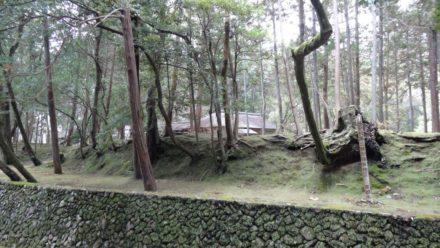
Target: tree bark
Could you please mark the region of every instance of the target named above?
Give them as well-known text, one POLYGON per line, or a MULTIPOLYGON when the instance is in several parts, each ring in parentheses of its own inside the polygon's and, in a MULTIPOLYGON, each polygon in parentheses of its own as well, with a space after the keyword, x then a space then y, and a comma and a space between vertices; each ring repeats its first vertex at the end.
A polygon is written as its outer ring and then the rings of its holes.
MULTIPOLYGON (((411 75, 410 61, 410 57, 409 46, 407 46, 406 49, 406 70, 407 78, 406 82, 408 87, 409 99, 408 98, 409 102, 410 109, 409 114, 410 114, 409 118, 410 126, 410 130, 411 132, 414 131, 414 110, 413 101, 412 90, 411 79, 410 75, 411 75)), ((409 44, 410 41, 408 31, 407 29, 406 34, 406 42, 409 44)))
POLYGON ((325 56, 323 66, 323 99, 324 103, 323 107, 324 123, 324 129, 330 129, 330 121, 328 107, 327 109, 328 103, 328 77, 329 79, 328 72, 328 55, 327 46, 325 49, 325 56))
MULTIPOLYGON (((312 55, 312 91, 313 107, 314 117, 317 122, 317 125, 320 130, 321 127, 321 120, 319 95, 318 80, 318 65, 317 52, 313 50, 312 55)), ((312 30, 314 35, 316 32, 316 16, 313 12, 313 26, 312 30)))
POLYGON ((376 5, 370 0, 370 10, 372 17, 372 26, 373 30, 371 40, 372 38, 372 44, 371 63, 372 61, 371 68, 371 77, 372 75, 371 82, 371 119, 372 123, 376 123, 377 121, 377 93, 378 95, 377 88, 377 38, 377 34, 376 5))
POLYGON ((352 64, 353 62, 352 57, 351 36, 351 32, 349 22, 350 21, 348 11, 349 4, 347 0, 344 0, 344 10, 346 26, 346 44, 348 61, 347 62, 348 78, 349 92, 349 105, 355 105, 355 94, 353 78, 353 68, 352 64))
POLYGON ((383 11, 384 7, 381 0, 380 2, 379 0, 379 33, 378 42, 379 48, 378 53, 379 63, 378 67, 379 73, 378 72, 379 79, 378 83, 379 83, 377 92, 378 94, 378 121, 381 123, 385 122, 384 121, 384 93, 383 95, 384 89, 384 79, 383 81, 384 75, 384 68, 383 47, 383 39, 384 31, 383 33, 384 19, 384 15, 383 11))
POLYGON ((132 119, 133 135, 133 147, 137 152, 143 180, 144 190, 153 191, 157 189, 156 182, 153 175, 153 170, 151 165, 150 158, 142 125, 140 105, 140 94, 138 84, 138 77, 136 71, 136 65, 134 48, 133 35, 131 25, 130 12, 128 8, 125 8, 122 12, 123 16, 121 20, 122 22, 123 36, 124 42, 125 58, 127 66, 128 80, 129 78, 128 86, 130 102, 130 107, 132 119))
POLYGON ((358 16, 359 12, 359 1, 355 1, 355 44, 356 42, 355 51, 355 79, 354 88, 355 100, 355 104, 358 109, 360 108, 360 53, 359 49, 360 51, 359 26, 358 16))
POLYGON ((432 132, 440 132, 439 108, 438 85, 438 71, 437 66, 438 68, 437 45, 437 33, 432 27, 429 31, 429 47, 430 75, 430 84, 431 108, 432 128, 432 132))
POLYGON ((261 96, 262 100, 261 113, 263 121, 262 126, 262 135, 265 135, 266 123, 266 98, 264 80, 264 69, 263 64, 262 45, 260 40, 259 45, 259 58, 260 74, 260 78, 261 96))
POLYGON ((291 51, 295 64, 295 72, 302 99, 305 114, 313 139, 315 142, 315 149, 318 160, 327 166, 330 162, 327 154, 327 150, 324 146, 314 119, 309 98, 308 91, 304 75, 304 60, 305 56, 318 48, 327 42, 332 32, 332 28, 328 20, 325 12, 319 0, 311 0, 313 6, 317 15, 320 27, 320 32, 316 36, 305 42, 304 42, 291 51))
POLYGON ((397 50, 397 46, 395 46, 394 49, 395 71, 395 90, 396 100, 395 98, 396 104, 396 131, 400 131, 400 119, 399 94, 399 83, 398 64, 398 59, 397 50))
POLYGON ((16 173, 7 165, 0 160, 0 170, 3 171, 4 174, 9 177, 11 181, 21 181, 21 180, 20 176, 16 173))
POLYGON ((28 182, 37 182, 37 180, 33 177, 31 173, 29 173, 23 165, 18 159, 13 151, 11 146, 9 146, 5 140, 6 139, 4 139, 0 137, 0 148, 5 156, 11 159, 11 163, 23 176, 28 182))
POLYGON ((340 45, 339 30, 338 5, 337 0, 333 0, 333 10, 335 17, 334 21, 335 33, 335 63, 334 61, 335 67, 335 104, 336 114, 341 108, 341 102, 340 81, 340 45))
POLYGON ((234 138, 232 125, 231 120, 231 116, 230 109, 231 111, 230 103, 229 99, 227 74, 228 66, 230 62, 229 54, 230 54, 230 24, 229 17, 227 17, 224 23, 224 36, 223 59, 223 64, 221 72, 222 80, 222 84, 223 106, 225 119, 226 141, 225 147, 230 148, 234 146, 234 138))
POLYGON ((149 151, 150 157, 151 164, 155 164, 159 158, 160 146, 160 138, 156 112, 157 103, 155 94, 156 90, 156 86, 152 85, 148 90, 148 96, 146 105, 147 111, 147 128, 148 126, 147 135, 147 146, 149 151))
POLYGON ((102 29, 98 29, 98 33, 95 38, 95 47, 94 56, 95 70, 96 78, 94 94, 93 105, 91 113, 92 115, 92 128, 90 133, 92 142, 92 148, 96 150, 97 142, 96 135, 97 135, 99 127, 98 108, 100 96, 100 92, 102 91, 102 69, 100 59, 100 52, 102 33, 102 29))
POLYGON ((282 102, 280 85, 279 74, 278 55, 277 42, 276 33, 275 14, 275 10, 273 1, 271 1, 272 3, 271 15, 274 40, 273 45, 274 56, 275 74, 276 91, 277 97, 278 108, 277 127, 276 131, 277 133, 278 134, 283 132, 283 122, 282 118, 283 114, 282 107, 282 102))
POLYGON ((55 103, 55 99, 53 91, 52 80, 52 67, 50 57, 50 43, 49 39, 50 37, 47 16, 45 16, 43 20, 43 30, 44 34, 43 38, 44 42, 45 71, 48 103, 48 107, 50 120, 50 124, 52 152, 54 171, 55 174, 62 174, 62 170, 60 158, 58 138, 58 129, 56 112, 55 103))
POLYGON ((422 95, 423 118, 423 120, 424 132, 427 133, 428 131, 428 120, 427 116, 426 97, 426 84, 425 79, 424 68, 423 51, 422 51, 420 43, 418 43, 419 66, 420 72, 420 87, 422 95))
POLYGON ((359 149, 361 161, 362 175, 363 176, 364 192, 366 197, 366 201, 370 203, 371 201, 371 188, 369 178, 369 174, 367 157, 367 153, 365 143, 364 133, 363 122, 361 114, 358 114, 356 120, 359 145, 359 149))
POLYGON ((31 145, 21 118, 18 108, 14 92, 13 90, 11 80, 12 82, 11 74, 10 76, 11 71, 4 71, 4 76, 6 80, 6 84, 8 89, 10 99, 12 108, 15 116, 16 123, 21 133, 25 149, 34 165, 37 166, 41 165, 41 162, 37 157, 31 145))

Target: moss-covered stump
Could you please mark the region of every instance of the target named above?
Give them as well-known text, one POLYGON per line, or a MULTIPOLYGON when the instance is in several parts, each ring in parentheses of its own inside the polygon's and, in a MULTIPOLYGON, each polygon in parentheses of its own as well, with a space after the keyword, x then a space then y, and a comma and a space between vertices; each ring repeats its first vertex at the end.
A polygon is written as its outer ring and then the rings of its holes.
MULTIPOLYGON (((331 162, 332 166, 344 165, 354 162, 360 161, 357 130, 356 121, 356 117, 359 111, 355 106, 350 106, 339 111, 338 118, 335 122, 334 128, 322 134, 323 142, 327 150, 327 155, 331 162)), ((363 118, 363 126, 368 159, 379 161, 383 158, 380 150, 380 146, 384 141, 383 137, 379 134, 377 127, 363 118)), ((304 149, 310 147, 314 147, 314 143, 310 135, 305 135, 298 138, 286 147, 293 150, 300 149, 304 149)))
POLYGON ((58 189, 0 183, 0 246, 13 247, 440 247, 440 220, 416 219, 405 219, 398 217, 334 210, 328 210, 231 202, 154 196, 150 195, 58 189))

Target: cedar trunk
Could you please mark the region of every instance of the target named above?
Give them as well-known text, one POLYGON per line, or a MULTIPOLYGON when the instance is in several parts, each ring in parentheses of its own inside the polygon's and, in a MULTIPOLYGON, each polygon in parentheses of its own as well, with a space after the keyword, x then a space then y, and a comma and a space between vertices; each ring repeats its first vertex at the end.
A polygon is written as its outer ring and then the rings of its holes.
POLYGON ((125 58, 127 66, 128 80, 128 85, 130 104, 131 115, 132 119, 133 143, 134 148, 137 152, 143 180, 144 190, 153 191, 157 189, 156 183, 153 174, 153 170, 151 165, 150 158, 142 125, 140 102, 140 94, 138 84, 138 78, 136 72, 136 65, 134 47, 132 28, 131 27, 130 12, 126 7, 122 12, 123 16, 121 21, 122 21, 123 36, 124 42, 125 58))
POLYGON ((50 51, 49 30, 47 17, 45 17, 43 21, 44 35, 43 37, 44 41, 44 48, 45 66, 46 84, 47 90, 48 106, 50 121, 51 144, 52 148, 52 152, 54 171, 55 174, 62 174, 62 170, 59 151, 58 134, 58 130, 56 113, 55 102, 52 83, 52 67, 50 57, 50 51))

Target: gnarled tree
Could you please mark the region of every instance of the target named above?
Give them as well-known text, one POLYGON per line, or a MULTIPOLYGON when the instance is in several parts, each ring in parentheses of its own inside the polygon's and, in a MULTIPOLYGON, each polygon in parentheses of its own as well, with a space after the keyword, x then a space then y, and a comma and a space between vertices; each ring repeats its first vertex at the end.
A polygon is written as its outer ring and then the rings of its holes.
POLYGON ((330 163, 328 158, 326 149, 324 146, 317 127, 309 99, 309 95, 304 74, 304 57, 309 54, 327 42, 332 32, 332 28, 329 22, 323 7, 319 0, 311 0, 319 22, 320 28, 320 33, 317 34, 312 38, 304 42, 292 50, 292 56, 295 63, 295 73, 301 96, 306 119, 310 129, 315 145, 316 153, 318 158, 321 163, 326 164, 330 163))

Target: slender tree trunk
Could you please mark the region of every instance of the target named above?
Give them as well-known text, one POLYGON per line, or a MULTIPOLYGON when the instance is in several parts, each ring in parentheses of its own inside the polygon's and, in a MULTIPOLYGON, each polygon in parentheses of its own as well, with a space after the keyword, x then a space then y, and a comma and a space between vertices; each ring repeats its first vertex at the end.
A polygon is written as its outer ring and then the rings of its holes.
POLYGON ((30 174, 16 156, 11 146, 8 145, 5 139, 0 138, 0 148, 5 156, 11 158, 11 163, 23 176, 28 182, 37 182, 37 180, 33 177, 31 173, 30 174))
POLYGON ((189 58, 188 60, 188 66, 189 68, 188 73, 190 85, 191 104, 192 122, 193 123, 192 125, 194 133, 195 133, 196 141, 197 143, 199 140, 199 130, 197 124, 197 119, 196 108, 195 99, 194 80, 194 72, 192 68, 191 60, 189 58))
POLYGON ((425 79, 424 68, 423 51, 422 51, 420 43, 418 43, 419 66, 420 70, 420 86, 422 98, 423 115, 423 119, 424 131, 426 134, 428 131, 428 120, 427 116, 426 97, 426 84, 425 79))
POLYGON ((93 105, 91 113, 92 115, 92 127, 91 132, 92 148, 95 149, 97 145, 96 135, 97 135, 99 127, 98 108, 99 103, 100 93, 102 90, 102 70, 100 58, 100 53, 102 33, 102 29, 98 29, 98 33, 96 37, 95 38, 95 47, 94 56, 96 79, 94 94, 93 105))
POLYGON ((438 68, 437 45, 437 33, 432 27, 429 31, 429 47, 430 75, 430 84, 431 108, 432 128, 432 132, 440 132, 439 108, 438 85, 438 68))
POLYGON ((371 63, 372 61, 371 68, 371 76, 372 74, 371 83, 371 119, 372 123, 376 123, 377 121, 377 93, 378 95, 377 88, 377 44, 377 34, 376 5, 370 0, 370 10, 372 17, 372 29, 373 27, 372 36, 372 46, 371 63))
POLYGON ((10 76, 11 71, 4 71, 5 77, 11 103, 12 108, 15 116, 16 123, 20 131, 26 151, 30 157, 30 158, 35 166, 41 165, 41 162, 37 157, 31 146, 30 141, 27 135, 25 128, 21 119, 16 100, 11 81, 12 81, 11 74, 10 76))
MULTIPOLYGON (((410 109, 409 114, 410 114, 409 118, 410 126, 410 130, 411 132, 414 131, 414 110, 413 101, 412 90, 411 79, 410 75, 411 75, 410 61, 410 57, 409 46, 407 46, 406 49, 406 66, 407 82, 409 97, 409 101, 410 109)), ((406 34, 406 42, 409 44, 410 41, 408 31, 407 29, 406 34)))
POLYGON ((395 46, 394 49, 395 68, 395 79, 396 83, 395 87, 396 103, 396 131, 400 131, 400 116, 399 97, 399 83, 398 64, 398 59, 397 50, 397 46, 395 46))
POLYGON ((260 78, 261 96, 262 100, 261 113, 263 121, 262 126, 262 135, 265 135, 266 123, 266 98, 264 80, 264 69, 263 64, 262 45, 260 41, 259 43, 259 58, 260 74, 260 78))
POLYGON ((379 83, 377 92, 378 94, 378 121, 381 123, 385 122, 384 121, 384 94, 383 96, 384 88, 384 71, 383 44, 383 39, 384 31, 383 33, 384 17, 383 9, 384 7, 381 0, 380 2, 379 0, 379 34, 378 41, 379 49, 378 53, 379 63, 378 67, 379 71, 379 83))
POLYGON ((335 105, 336 113, 338 113, 341 108, 341 102, 340 81, 340 45, 339 30, 338 5, 337 0, 333 0, 333 10, 335 18, 334 20, 335 38, 335 91, 335 105))
MULTIPOLYGON (((4 87, 3 82, 0 82, 0 121, 3 123, 0 130, 0 135, 11 148, 12 146, 11 124, 10 121, 10 109, 8 92, 7 91, 4 87)), ((4 154, 6 164, 11 164, 12 162, 12 158, 8 157, 8 154, 4 154)))
POLYGON ((299 41, 301 43, 305 41, 305 21, 304 4, 304 0, 298 0, 299 12, 299 28, 300 32, 299 41))
POLYGON ((283 117, 282 110, 282 102, 280 84, 279 76, 278 55, 277 42, 276 33, 275 14, 275 10, 273 0, 272 3, 272 14, 271 12, 272 20, 272 24, 274 40, 273 47, 274 54, 275 74, 276 91, 277 97, 278 108, 277 129, 277 134, 282 133, 283 131, 283 124, 282 115, 283 117))
POLYGON ((323 66, 323 97, 324 103, 323 107, 324 123, 324 129, 330 129, 330 121, 328 107, 327 109, 328 103, 328 80, 329 76, 327 75, 329 74, 328 69, 328 55, 327 48, 326 46, 325 56, 323 66))
MULTIPOLYGON (((318 65, 317 52, 313 50, 312 55, 312 89, 313 109, 314 117, 317 122, 318 129, 319 128, 321 128, 321 122, 319 94, 318 79, 318 65)), ((316 32, 316 16, 313 12, 313 30, 312 28, 314 35, 316 32)))
POLYGON ((43 21, 44 35, 43 37, 44 41, 44 47, 45 67, 46 83, 47 89, 48 105, 50 120, 51 139, 52 147, 52 152, 54 171, 55 174, 62 174, 62 170, 60 158, 58 138, 58 129, 55 104, 55 99, 53 91, 52 82, 52 67, 50 57, 50 51, 49 30, 47 17, 45 17, 43 21))
POLYGON ((156 88, 153 84, 148 90, 147 107, 146 105, 147 111, 147 128, 148 126, 147 135, 147 146, 149 151, 151 163, 155 164, 159 157, 160 147, 160 140, 159 131, 156 112, 157 103, 156 98, 156 88))
POLYGON ((309 98, 308 91, 304 75, 304 59, 306 55, 314 51, 327 42, 332 32, 332 29, 322 5, 319 0, 311 0, 313 6, 317 15, 320 26, 320 32, 316 36, 305 42, 304 42, 291 51, 295 64, 295 72, 297 81, 300 91, 306 118, 315 144, 315 149, 318 160, 327 166, 330 162, 327 156, 327 150, 324 146, 314 119, 312 110, 309 98))
MULTIPOLYGON (((72 101, 72 105, 71 116, 74 118, 76 118, 77 112, 77 107, 78 103, 77 96, 79 93, 79 86, 77 81, 75 79, 74 91, 74 95, 72 101)), ((75 125, 74 120, 70 120, 70 122, 69 129, 67 133, 65 142, 66 146, 71 146, 72 144, 72 136, 74 131, 75 125)), ((79 73, 79 66, 77 75, 80 76, 79 73)))
POLYGON ((231 74, 232 82, 233 105, 234 113, 235 116, 234 121, 234 126, 233 130, 234 138, 234 142, 237 142, 238 138, 239 120, 240 119, 239 112, 239 108, 238 104, 239 100, 239 92, 237 80, 237 73, 239 50, 240 50, 238 36, 237 32, 235 32, 234 37, 235 42, 234 57, 231 56, 231 52, 229 53, 229 57, 230 61, 229 66, 231 74))
POLYGON ((355 100, 355 104, 358 109, 360 108, 360 53, 359 49, 360 51, 359 26, 358 16, 359 12, 359 1, 355 1, 355 44, 356 42, 355 51, 355 79, 354 88, 355 100))
MULTIPOLYGON (((388 107, 389 93, 388 95, 390 85, 389 81, 390 73, 390 49, 389 47, 386 51, 386 58, 385 64, 386 64, 385 68, 386 68, 385 74, 384 91, 383 96, 384 94, 384 118, 385 128, 388 128, 389 116, 389 105, 388 107)), ((387 31, 386 34, 386 41, 388 48, 389 46, 389 35, 387 31)))
POLYGON ((349 105, 355 105, 355 92, 354 88, 353 71, 353 67, 352 63, 353 63, 352 55, 351 36, 351 32, 349 22, 350 21, 348 11, 349 4, 347 0, 344 0, 344 10, 346 26, 346 35, 347 59, 347 65, 348 75, 347 73, 348 78, 349 92, 349 105))
POLYGON ((227 72, 228 68, 228 64, 231 63, 229 58, 230 50, 230 22, 228 16, 224 23, 224 36, 223 59, 223 66, 221 72, 222 80, 222 84, 223 106, 225 119, 226 141, 225 147, 230 148, 234 146, 234 138, 232 125, 231 120, 230 106, 228 88, 227 72))
POLYGON ((145 190, 153 191, 157 189, 156 183, 153 174, 153 170, 151 165, 150 158, 142 125, 140 103, 140 94, 138 84, 138 78, 136 72, 136 65, 134 48, 133 35, 131 25, 130 12, 126 7, 122 12, 123 15, 122 20, 122 26, 124 43, 125 57, 129 82, 128 84, 133 131, 133 147, 137 150, 137 154, 141 168, 142 177, 145 190))
POLYGON ((0 170, 3 171, 4 174, 9 177, 11 181, 21 181, 21 180, 20 176, 16 173, 7 165, 0 160, 0 170))
POLYGON ((371 194, 371 188, 369 178, 369 174, 367 156, 364 134, 363 122, 361 114, 358 114, 356 119, 359 147, 361 161, 362 175, 363 176, 364 192, 366 197, 366 201, 370 203, 372 201, 371 194))
MULTIPOLYGON (((178 68, 174 67, 171 76, 171 86, 169 90, 168 112, 167 113, 169 118, 172 124, 173 118, 173 113, 174 105, 176 97, 177 83, 177 69, 178 68)), ((169 133, 170 131, 171 130, 167 129, 165 131, 165 136, 170 136, 171 134, 169 133)))

